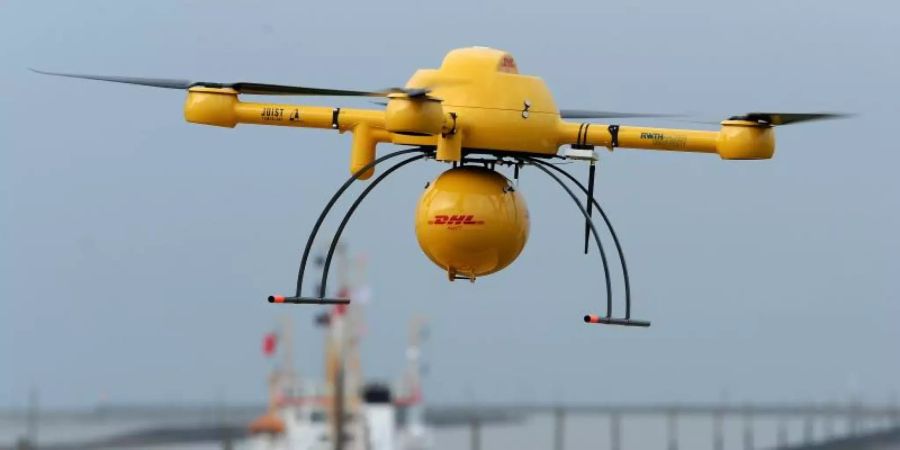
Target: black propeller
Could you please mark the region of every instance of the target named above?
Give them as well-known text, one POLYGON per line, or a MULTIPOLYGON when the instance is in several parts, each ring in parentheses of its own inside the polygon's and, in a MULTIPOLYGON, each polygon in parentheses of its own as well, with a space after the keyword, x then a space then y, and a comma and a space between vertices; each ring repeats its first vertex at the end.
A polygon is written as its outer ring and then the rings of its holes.
POLYGON ((185 90, 193 87, 230 88, 242 94, 261 95, 286 95, 384 97, 393 94, 404 94, 409 97, 416 98, 425 98, 431 90, 427 88, 405 88, 395 87, 374 91, 365 91, 336 89, 270 84, 246 82, 222 83, 176 79, 109 76, 52 72, 30 69, 35 72, 46 75, 131 84, 161 88, 185 90))
MULTIPOLYGON (((785 125, 807 121, 844 118, 849 117, 850 114, 825 112, 817 113, 790 113, 768 112, 752 112, 742 115, 732 116, 728 120, 743 120, 756 122, 769 125, 785 125)), ((632 113, 608 111, 579 110, 571 109, 561 109, 560 114, 561 118, 570 119, 597 119, 620 118, 662 118, 683 117, 683 115, 647 113, 632 113)), ((695 123, 716 124, 720 122, 691 121, 695 123)))
POLYGON ((596 119, 619 118, 653 118, 678 117, 678 115, 649 113, 633 113, 606 111, 600 111, 573 109, 560 109, 560 114, 561 118, 570 119, 596 119))
POLYGON ((807 121, 832 119, 849 117, 849 114, 837 113, 782 113, 760 112, 752 112, 744 115, 730 117, 729 120, 746 120, 771 125, 785 125, 807 121))
MULTIPOLYGON (((742 115, 732 116, 726 120, 741 120, 755 122, 764 126, 774 126, 787 125, 802 122, 819 120, 836 119, 851 117, 854 114, 838 113, 770 113, 754 112, 742 115)), ((707 125, 720 125, 721 120, 694 120, 676 119, 677 121, 691 123, 707 125)))

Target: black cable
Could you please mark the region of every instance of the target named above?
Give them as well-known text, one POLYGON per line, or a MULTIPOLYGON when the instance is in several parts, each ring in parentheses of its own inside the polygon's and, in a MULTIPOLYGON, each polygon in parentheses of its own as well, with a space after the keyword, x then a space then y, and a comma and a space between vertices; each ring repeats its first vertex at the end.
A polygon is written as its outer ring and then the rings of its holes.
MULTIPOLYGON (((593 202, 592 203, 594 189, 596 166, 593 160, 591 161, 589 169, 588 192, 586 193, 587 197, 586 204, 587 211, 589 218, 592 214, 593 202)), ((589 236, 590 230, 586 223, 585 227, 584 242, 584 254, 588 254, 589 248, 589 236)))

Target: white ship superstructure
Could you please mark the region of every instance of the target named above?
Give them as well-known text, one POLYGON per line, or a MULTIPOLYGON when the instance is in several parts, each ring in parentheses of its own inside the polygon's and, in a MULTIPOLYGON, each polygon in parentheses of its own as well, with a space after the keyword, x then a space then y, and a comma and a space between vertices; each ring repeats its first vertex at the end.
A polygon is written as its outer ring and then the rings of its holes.
POLYGON ((420 345, 423 329, 421 320, 413 320, 406 356, 406 368, 396 391, 401 395, 397 396, 388 384, 363 383, 359 351, 363 328, 362 304, 367 303, 368 292, 362 283, 351 281, 347 270, 342 270, 339 296, 355 299, 353 306, 337 305, 317 318, 317 323, 326 328, 325 351, 325 381, 318 385, 298 376, 293 368, 290 321, 283 321, 278 336, 284 343, 279 350, 281 357, 269 380, 269 406, 267 412, 250 424, 251 435, 243 447, 247 450, 424 450, 432 447, 432 435, 424 423, 420 382, 420 345))

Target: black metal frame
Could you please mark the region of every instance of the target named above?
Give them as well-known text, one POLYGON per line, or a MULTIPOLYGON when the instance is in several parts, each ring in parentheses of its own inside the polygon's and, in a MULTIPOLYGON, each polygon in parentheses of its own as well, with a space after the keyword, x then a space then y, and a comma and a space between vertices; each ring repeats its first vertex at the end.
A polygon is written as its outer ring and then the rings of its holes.
POLYGON ((349 220, 360 204, 377 185, 389 175, 398 169, 412 162, 426 158, 430 154, 424 153, 403 160, 399 162, 387 169, 377 177, 367 186, 353 203, 340 223, 332 239, 324 264, 322 272, 322 276, 319 288, 319 297, 324 297, 327 287, 327 279, 333 256, 340 238, 349 220))
POLYGON ((569 173, 555 165, 542 160, 525 156, 523 160, 536 167, 555 180, 570 196, 584 216, 589 230, 593 233, 603 264, 607 302, 607 309, 605 317, 601 317, 594 315, 585 315, 583 320, 587 323, 599 323, 616 325, 637 326, 646 327, 651 325, 649 321, 631 319, 631 307, 630 280, 624 255, 619 239, 605 211, 597 201, 590 190, 569 173), (599 235, 588 211, 575 194, 562 180, 548 169, 558 172, 580 188, 589 200, 588 205, 592 205, 597 209, 604 221, 613 239, 622 269, 625 289, 625 318, 612 318, 612 294, 608 263, 599 235))
MULTIPOLYGON (((311 304, 347 304, 351 300, 344 298, 326 298, 328 276, 332 260, 341 236, 350 219, 364 199, 389 175, 407 164, 433 156, 435 152, 434 147, 418 147, 398 151, 381 156, 355 172, 332 196, 319 215, 307 240, 301 259, 297 277, 295 296, 291 297, 277 296, 270 296, 267 301, 278 303, 311 304), (415 154, 391 166, 369 183, 349 207, 332 238, 323 267, 321 281, 318 287, 318 297, 302 297, 302 291, 304 278, 312 246, 326 217, 344 192, 367 171, 388 160, 413 153, 415 154)), ((631 298, 630 281, 623 251, 617 235, 606 213, 593 195, 593 169, 589 175, 590 189, 566 171, 549 162, 527 155, 503 155, 513 157, 517 162, 508 162, 499 157, 496 161, 474 160, 486 164, 513 164, 517 173, 521 163, 530 164, 545 173, 560 185, 572 199, 585 218, 587 231, 585 250, 587 250, 587 238, 592 234, 600 254, 603 268, 607 303, 605 316, 589 315, 584 316, 584 322, 649 327, 651 322, 631 319, 631 298), (596 209, 602 217, 615 245, 624 279, 625 299, 625 318, 613 318, 612 283, 608 261, 600 236, 591 217, 592 209, 596 209), (588 198, 584 206, 571 188, 554 172, 560 174, 576 185, 588 198)))
POLYGON ((353 174, 333 195, 321 212, 308 238, 302 255, 297 277, 295 296, 291 297, 279 296, 269 296, 267 300, 271 303, 314 304, 348 304, 351 300, 343 298, 325 298, 327 279, 332 258, 340 236, 350 218, 364 198, 383 180, 391 173, 409 163, 433 155, 435 149, 426 147, 417 147, 417 148, 401 150, 384 155, 367 164, 353 174), (313 243, 326 217, 337 201, 349 187, 365 173, 385 161, 412 153, 420 153, 396 164, 388 169, 373 180, 353 203, 341 222, 339 227, 332 240, 323 269, 321 282, 318 297, 302 297, 302 291, 304 276, 313 243))

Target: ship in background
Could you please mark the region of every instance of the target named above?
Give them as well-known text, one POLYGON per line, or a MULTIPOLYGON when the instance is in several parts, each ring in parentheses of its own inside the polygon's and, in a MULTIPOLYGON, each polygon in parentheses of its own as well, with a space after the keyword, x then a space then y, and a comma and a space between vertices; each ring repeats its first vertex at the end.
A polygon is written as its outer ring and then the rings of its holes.
POLYGON ((363 376, 359 347, 365 332, 364 309, 371 292, 365 282, 365 261, 358 257, 351 265, 342 247, 338 254, 338 297, 354 299, 352 305, 335 305, 316 318, 316 323, 325 330, 325 382, 317 383, 298 374, 293 363, 292 321, 286 318, 281 321, 279 332, 266 335, 262 349, 268 355, 281 354, 269 378, 269 398, 267 411, 249 425, 250 436, 239 447, 246 450, 425 450, 433 447, 433 436, 424 422, 424 409, 421 385, 421 343, 424 336, 424 321, 417 317, 411 320, 405 370, 396 386, 385 383, 368 383, 363 376))
MULTIPOLYGON (((299 375, 294 365, 292 326, 289 320, 281 321, 278 332, 266 337, 263 351, 278 359, 269 379, 269 405, 182 404, 156 405, 103 405, 84 410, 39 411, 35 391, 29 410, 0 411, 0 450, 110 450, 114 449, 281 450, 416 450, 433 448, 432 430, 462 429, 470 432, 440 433, 440 443, 447 449, 482 449, 481 432, 490 425, 505 425, 494 434, 503 441, 520 443, 512 448, 561 450, 600 445, 608 438, 607 448, 680 448, 681 439, 697 444, 712 436, 712 449, 723 449, 726 442, 744 442, 743 449, 767 448, 791 450, 873 450, 900 449, 900 402, 864 403, 852 392, 848 402, 662 402, 613 404, 609 403, 517 401, 505 403, 461 403, 428 406, 427 427, 421 387, 423 322, 417 319, 411 322, 405 366, 397 385, 364 383, 359 344, 364 336, 364 306, 370 296, 362 277, 364 265, 357 260, 354 271, 341 269, 340 287, 355 300, 351 308, 331 308, 316 319, 324 333, 325 375, 321 383, 299 375), (697 419, 712 427, 696 427, 697 419), (567 425, 576 417, 581 426, 567 425), (641 431, 626 436, 627 429, 641 431)), ((398 348, 397 361, 403 360, 398 348)))

